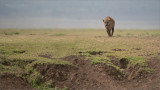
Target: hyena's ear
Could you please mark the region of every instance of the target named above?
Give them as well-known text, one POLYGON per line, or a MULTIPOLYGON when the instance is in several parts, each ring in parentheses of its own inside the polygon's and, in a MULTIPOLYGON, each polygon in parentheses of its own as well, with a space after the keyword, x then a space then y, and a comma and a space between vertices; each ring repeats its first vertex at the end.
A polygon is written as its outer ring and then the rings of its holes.
POLYGON ((103 21, 104 23, 104 20, 103 21))

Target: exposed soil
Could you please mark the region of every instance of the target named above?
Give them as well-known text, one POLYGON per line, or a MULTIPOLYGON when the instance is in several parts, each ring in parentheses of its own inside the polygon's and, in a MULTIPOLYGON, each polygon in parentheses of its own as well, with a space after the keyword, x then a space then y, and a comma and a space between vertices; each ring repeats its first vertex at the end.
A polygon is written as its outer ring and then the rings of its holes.
POLYGON ((138 72, 136 71, 140 68, 138 67, 140 66, 136 65, 133 67, 131 67, 125 71, 126 73, 125 77, 127 77, 126 80, 119 81, 121 82, 119 83, 121 86, 121 87, 126 89, 127 90, 160 90, 160 66, 159 68, 160 64, 160 59, 158 58, 149 58, 151 59, 147 62, 150 68, 153 70, 152 73, 146 73, 146 72, 142 70, 143 71, 138 72))
POLYGON ((52 59, 52 55, 46 54, 41 54, 38 56, 45 58, 47 58, 52 59))
POLYGON ((105 52, 99 51, 89 51, 86 53, 89 53, 91 55, 100 55, 105 52))
POLYGON ((132 48, 132 50, 141 50, 141 48, 132 48))
POLYGON ((110 53, 112 52, 104 51, 93 51, 81 52, 80 50, 79 54, 85 53, 89 53, 91 55, 101 55, 105 53, 110 53))
POLYGON ((42 53, 38 55, 41 57, 46 58, 53 59, 52 56, 54 56, 50 53, 42 53))
POLYGON ((12 52, 16 53, 20 53, 21 54, 27 52, 24 50, 15 50, 12 52))
POLYGON ((129 62, 126 58, 122 58, 121 60, 120 58, 120 64, 121 66, 119 67, 124 69, 128 67, 127 66, 129 62))
POLYGON ((150 74, 147 73, 139 70, 139 66, 137 65, 127 68, 126 69, 128 62, 125 58, 123 58, 118 61, 112 60, 114 61, 113 63, 118 66, 122 69, 124 73, 122 73, 118 71, 113 67, 112 66, 108 66, 105 64, 99 63, 95 64, 91 64, 90 60, 85 60, 85 57, 83 56, 68 56, 63 59, 66 60, 72 63, 74 65, 54 65, 56 64, 48 65, 47 64, 41 65, 36 65, 35 68, 46 78, 42 81, 45 82, 52 79, 53 83, 53 87, 56 86, 62 88, 66 87, 71 90, 77 89, 81 89, 104 90, 156 90, 160 89, 159 85, 160 81, 160 73, 157 71, 160 71, 158 68, 159 63, 160 61, 156 60, 157 64, 156 67, 152 62, 154 61, 150 61, 150 66, 148 67, 153 67, 154 71, 154 73, 150 74), (154 67, 152 66, 153 64, 154 66, 154 67))
POLYGON ((35 89, 30 85, 22 79, 20 77, 16 77, 16 75, 7 73, 3 73, 5 74, 1 74, 0 77, 0 90, 16 90, 14 89, 18 90, 16 89, 21 90, 37 90, 35 89))
POLYGON ((114 48, 116 49, 112 49, 112 51, 125 51, 125 49, 120 49, 114 48))
MULTIPOLYGON (((52 80, 52 86, 50 87, 56 87, 63 88, 67 87, 70 90, 80 89, 85 90, 160 90, 160 59, 156 58, 152 58, 148 61, 149 65, 149 67, 153 69, 153 73, 148 73, 141 71, 139 71, 139 66, 137 65, 127 68, 128 63, 127 59, 123 58, 119 60, 114 60, 117 58, 110 58, 113 59, 112 63, 120 67, 120 68, 122 72, 118 71, 117 69, 112 66, 108 66, 108 65, 101 63, 93 64, 92 65, 90 60, 86 60, 84 56, 69 56, 62 59, 70 62, 74 65, 53 64, 35 64, 34 67, 37 71, 41 73, 44 77, 40 84, 45 82, 48 81, 52 80)), ((4 90, 13 89, 30 89, 28 90, 35 89, 25 81, 19 77, 14 76, 16 75, 10 74, 2 74, 4 75, 0 75, 0 89, 4 90)))
POLYGON ((119 87, 116 87, 115 80, 117 79, 116 75, 119 75, 119 72, 114 68, 110 66, 108 66, 104 64, 98 64, 92 65, 89 60, 85 60, 84 57, 85 56, 70 56, 65 58, 64 59, 72 63, 73 65, 74 66, 68 65, 57 65, 53 64, 47 65, 48 64, 40 65, 36 65, 35 67, 45 78, 43 82, 50 80, 54 81, 53 82, 53 86, 57 86, 61 88, 67 87, 68 88, 72 90, 77 89, 89 89, 96 90, 98 89, 103 90, 117 88, 119 87))

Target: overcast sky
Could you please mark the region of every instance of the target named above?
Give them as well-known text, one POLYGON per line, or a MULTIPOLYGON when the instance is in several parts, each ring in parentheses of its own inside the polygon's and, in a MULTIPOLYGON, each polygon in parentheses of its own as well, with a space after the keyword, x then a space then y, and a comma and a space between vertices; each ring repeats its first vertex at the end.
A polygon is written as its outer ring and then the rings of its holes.
POLYGON ((115 19, 116 23, 116 28, 133 29, 137 28, 144 29, 160 29, 160 0, 0 0, 0 28, 104 28, 103 21, 101 20, 107 16, 110 16, 115 19))

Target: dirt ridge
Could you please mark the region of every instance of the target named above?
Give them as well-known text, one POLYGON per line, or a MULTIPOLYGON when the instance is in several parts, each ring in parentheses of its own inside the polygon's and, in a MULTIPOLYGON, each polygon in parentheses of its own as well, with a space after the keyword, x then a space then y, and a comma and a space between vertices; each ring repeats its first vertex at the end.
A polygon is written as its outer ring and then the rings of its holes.
MULTIPOLYGON (((124 58, 120 60, 114 61, 116 60, 112 60, 114 64, 122 68, 125 73, 125 74, 118 71, 115 67, 107 65, 106 63, 101 63, 91 64, 91 61, 85 59, 85 56, 79 55, 81 56, 72 55, 64 58, 62 59, 72 63, 72 65, 62 64, 36 64, 32 67, 36 70, 44 77, 39 84, 42 84, 46 82, 51 80, 51 86, 52 88, 57 87, 62 89, 67 87, 67 89, 71 90, 75 90, 79 89, 88 90, 92 89, 93 90, 156 90, 160 89, 160 66, 159 68, 160 63, 160 59, 156 58, 151 58, 149 62, 148 60, 149 66, 153 69, 153 73, 145 74, 147 73, 141 72, 137 72, 137 71, 139 67, 138 65, 133 66, 135 67, 126 68, 126 66, 128 62, 124 58)), ((30 89, 34 89, 30 84, 29 86, 28 82, 23 80, 22 78, 12 74, 2 74, 4 75, 0 75, 0 82, 1 80, 0 88, 4 89, 30 89), (5 85, 10 84, 8 87, 5 85), (18 82, 18 86, 17 88, 17 84, 18 82)))

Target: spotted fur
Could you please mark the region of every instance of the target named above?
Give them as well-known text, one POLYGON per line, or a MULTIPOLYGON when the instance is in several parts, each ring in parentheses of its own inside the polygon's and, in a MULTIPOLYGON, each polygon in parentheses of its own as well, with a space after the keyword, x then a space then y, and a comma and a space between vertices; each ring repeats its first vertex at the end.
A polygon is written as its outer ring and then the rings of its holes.
POLYGON ((114 19, 113 19, 110 17, 106 17, 103 21, 107 32, 109 37, 113 36, 115 23, 114 19), (111 34, 111 32, 112 32, 112 33, 111 34))

